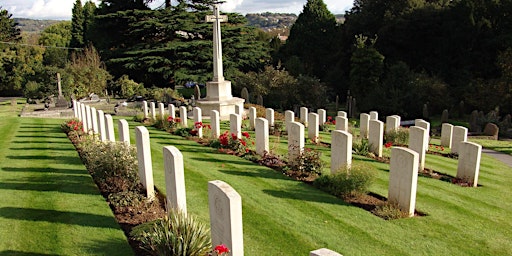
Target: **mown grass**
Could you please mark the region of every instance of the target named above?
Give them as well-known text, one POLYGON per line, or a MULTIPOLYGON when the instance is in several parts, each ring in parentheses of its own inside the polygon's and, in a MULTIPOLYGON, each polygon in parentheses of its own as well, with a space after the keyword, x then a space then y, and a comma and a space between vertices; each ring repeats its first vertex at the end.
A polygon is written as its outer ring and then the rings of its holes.
MULTIPOLYGON (((431 178, 419 177, 416 208, 428 216, 388 221, 383 220, 362 209, 347 204, 341 200, 300 182, 292 180, 275 171, 234 156, 222 154, 193 142, 149 127, 150 132, 155 186, 165 192, 162 152, 162 146, 172 145, 178 147, 184 155, 188 211, 208 223, 207 182, 211 180, 223 180, 232 186, 242 197, 244 232, 244 246, 246 255, 307 255, 310 250, 325 247, 347 255, 508 255, 512 250, 512 203, 509 199, 511 195, 512 169, 505 165, 485 155, 482 159, 479 183, 483 186, 476 188, 466 188, 431 178)), ((354 161, 364 161, 373 165, 378 171, 375 183, 370 187, 370 191, 387 197, 389 165, 361 156, 354 156, 354 161)), ((427 154, 426 167, 452 175, 456 175, 457 161, 427 154)), ((286 137, 281 137, 278 142, 272 142, 279 153, 286 149, 286 137)), ((319 147, 326 157, 330 155, 328 148, 319 147)), ((133 142, 133 127, 141 124, 130 122, 133 142)))
POLYGON ((16 117, 22 105, 11 106, 10 102, 2 102, 0 106, 0 137, 0 199, 0 255, 134 255, 126 238, 116 222, 108 206, 81 162, 76 151, 59 127, 63 120, 53 119, 22 118, 16 117))

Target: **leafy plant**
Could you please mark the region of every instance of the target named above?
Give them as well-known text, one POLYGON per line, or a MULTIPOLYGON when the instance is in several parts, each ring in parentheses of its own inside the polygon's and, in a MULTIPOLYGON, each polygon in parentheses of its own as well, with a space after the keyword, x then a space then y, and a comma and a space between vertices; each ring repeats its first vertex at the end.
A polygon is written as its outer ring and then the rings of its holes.
POLYGON ((400 127, 400 128, 395 131, 391 131, 385 134, 384 136, 384 140, 389 143, 389 142, 393 144, 394 145, 406 145, 408 144, 409 136, 409 129, 400 127))
POLYGON ((370 145, 368 139, 361 139, 361 140, 353 142, 353 147, 352 149, 354 154, 365 156, 369 155, 370 151, 370 145))
POLYGON ((334 174, 321 176, 314 181, 314 186, 320 189, 339 197, 345 198, 354 196, 358 196, 367 192, 375 177, 375 172, 369 165, 358 165, 351 168, 342 167, 334 174))
POLYGON ((238 138, 237 135, 233 134, 229 134, 229 131, 227 131, 220 135, 218 140, 213 140, 210 144, 211 147, 218 148, 222 150, 227 149, 231 150, 237 154, 242 155, 243 155, 249 152, 248 143, 250 140, 250 136, 248 132, 242 132, 242 138, 238 138))
POLYGON ((201 256, 208 255, 212 247, 209 229, 203 224, 195 220, 195 218, 180 211, 171 211, 165 218, 142 224, 134 228, 130 234, 133 238, 141 243, 141 247, 152 255, 193 256, 201 256))
POLYGON ((387 202, 385 204, 376 206, 376 208, 371 212, 374 214, 386 220, 395 219, 405 218, 409 217, 408 213, 405 212, 400 209, 397 204, 394 204, 387 202))
POLYGON ((291 165, 290 168, 298 171, 305 174, 314 174, 321 175, 324 164, 321 159, 321 154, 319 151, 308 148, 305 148, 300 154, 297 160, 292 162, 295 163, 291 165))

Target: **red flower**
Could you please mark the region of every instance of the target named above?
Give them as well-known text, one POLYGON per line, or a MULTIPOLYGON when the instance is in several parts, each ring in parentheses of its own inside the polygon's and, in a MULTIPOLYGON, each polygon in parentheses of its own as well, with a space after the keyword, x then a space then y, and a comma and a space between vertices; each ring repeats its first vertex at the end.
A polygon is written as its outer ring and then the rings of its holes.
POLYGON ((334 125, 336 125, 336 120, 333 120, 332 123, 334 125))
POLYGON ((198 131, 196 130, 192 130, 189 132, 192 136, 196 136, 198 133, 198 131))
POLYGON ((388 148, 389 148, 393 145, 392 142, 387 142, 386 144, 385 142, 385 147, 388 148))
POLYGON ((444 147, 441 147, 441 151, 444 151, 444 147))
POLYGON ((332 116, 327 116, 327 120, 330 121, 332 121, 332 119, 333 121, 332 116))
POLYGON ((202 128, 203 127, 203 123, 201 122, 195 122, 194 125, 195 128, 198 129, 202 128))
POLYGON ((227 249, 227 246, 223 244, 219 244, 221 245, 217 245, 214 250, 217 254, 222 255, 220 254, 229 253, 230 251, 228 247, 227 249))
POLYGON ((237 140, 238 139, 236 134, 234 133, 231 134, 232 140, 237 140))
POLYGON ((245 138, 250 138, 250 136, 248 132, 242 132, 242 136, 247 137, 245 138))
POLYGON ((247 144, 245 140, 240 140, 240 141, 243 146, 247 146, 247 144))

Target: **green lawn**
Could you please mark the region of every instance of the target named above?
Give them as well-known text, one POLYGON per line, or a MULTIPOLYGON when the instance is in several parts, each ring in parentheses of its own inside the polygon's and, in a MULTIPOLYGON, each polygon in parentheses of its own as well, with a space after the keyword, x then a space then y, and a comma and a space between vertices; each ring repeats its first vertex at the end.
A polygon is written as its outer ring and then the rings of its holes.
MULTIPOLYGON (((512 253, 512 204, 511 197, 512 169, 484 154, 482 160, 479 183, 483 186, 476 188, 465 188, 445 182, 419 176, 416 208, 429 216, 389 221, 383 220, 362 209, 348 205, 339 199, 322 192, 308 185, 290 179, 277 172, 237 157, 218 153, 212 149, 149 127, 150 133, 155 184, 161 191, 165 191, 162 152, 162 146, 173 145, 179 148, 184 156, 188 211, 208 223, 207 182, 211 180, 223 180, 232 186, 242 197, 244 232, 244 246, 246 255, 308 255, 308 251, 325 247, 346 255, 506 255, 512 253)), ((371 188, 373 192, 387 197, 389 166, 360 156, 354 156, 355 161, 364 161, 372 164, 379 170, 376 181, 371 188)), ((456 175, 457 161, 428 154, 425 167, 452 175, 456 175)), ((274 144, 276 149, 286 148, 286 138, 281 138, 274 144)), ((133 127, 141 124, 130 122, 133 142, 133 127)), ((321 148, 325 156, 329 155, 328 148, 321 148)), ((329 141, 326 134, 322 134, 322 140, 329 141)))
POLYGON ((0 105, 0 183, 0 255, 134 255, 126 238, 116 222, 110 209, 86 170, 72 145, 60 128, 63 120, 51 119, 23 118, 15 117, 22 105, 12 107, 9 102, 0 105))

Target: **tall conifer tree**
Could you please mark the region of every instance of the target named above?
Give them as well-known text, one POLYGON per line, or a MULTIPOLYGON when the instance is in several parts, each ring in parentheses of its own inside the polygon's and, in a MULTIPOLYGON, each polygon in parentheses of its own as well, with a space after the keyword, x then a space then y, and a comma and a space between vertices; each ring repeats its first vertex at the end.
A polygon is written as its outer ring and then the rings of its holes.
POLYGON ((83 47, 84 45, 84 11, 82 5, 81 0, 76 0, 72 10, 72 24, 71 31, 72 35, 71 36, 70 47, 79 48, 83 47))

